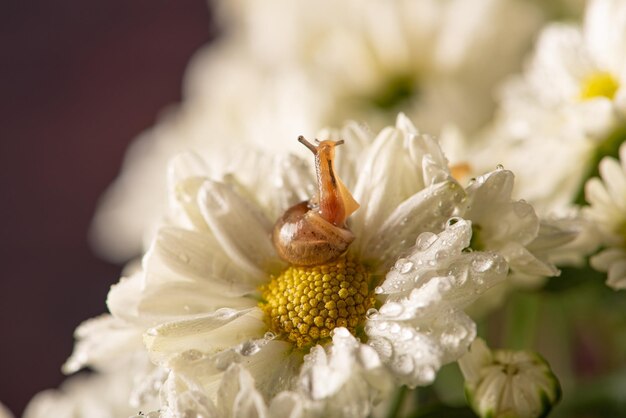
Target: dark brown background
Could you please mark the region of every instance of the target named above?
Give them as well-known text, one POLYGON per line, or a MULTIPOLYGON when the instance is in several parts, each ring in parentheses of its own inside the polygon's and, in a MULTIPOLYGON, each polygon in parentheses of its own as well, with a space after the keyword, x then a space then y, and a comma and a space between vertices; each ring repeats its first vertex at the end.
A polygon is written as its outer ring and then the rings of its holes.
POLYGON ((117 281, 120 267, 99 261, 86 244, 86 234, 98 197, 117 173, 125 149, 132 138, 153 123, 159 110, 166 105, 180 100, 181 76, 192 53, 212 36, 208 7, 203 0, 34 0, 0 1, 0 362, 0 399, 19 417, 28 400, 38 391, 59 385, 63 379, 59 367, 72 350, 72 331, 82 320, 105 311, 105 299, 109 286, 117 281))

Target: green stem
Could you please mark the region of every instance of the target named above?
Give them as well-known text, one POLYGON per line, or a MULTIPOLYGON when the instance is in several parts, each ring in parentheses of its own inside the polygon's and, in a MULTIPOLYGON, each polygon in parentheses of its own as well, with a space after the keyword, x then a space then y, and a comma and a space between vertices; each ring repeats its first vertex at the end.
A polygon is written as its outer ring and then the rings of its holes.
POLYGON ((506 313, 506 325, 504 341, 507 349, 512 349, 516 350, 529 349, 533 347, 535 337, 540 304, 539 297, 535 294, 529 294, 519 293, 512 298, 506 313))

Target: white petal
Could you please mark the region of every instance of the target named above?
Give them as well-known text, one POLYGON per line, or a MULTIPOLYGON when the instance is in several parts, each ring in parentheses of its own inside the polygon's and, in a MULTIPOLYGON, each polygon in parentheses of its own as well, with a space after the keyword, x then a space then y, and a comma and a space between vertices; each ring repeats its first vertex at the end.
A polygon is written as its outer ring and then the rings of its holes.
POLYGON ((172 157, 169 161, 167 169, 167 180, 170 193, 174 190, 179 182, 192 177, 206 177, 210 172, 204 160, 197 154, 193 152, 183 152, 172 157))
POLYGON ((170 214, 168 218, 175 225, 190 229, 210 233, 210 230, 203 217, 197 202, 199 192, 207 177, 189 177, 179 181, 173 191, 169 194, 170 202, 170 214))
POLYGON ((477 382, 480 378, 481 369, 492 362, 492 357, 491 352, 484 341, 480 337, 474 340, 469 348, 469 352, 458 360, 458 364, 467 383, 473 384, 477 382))
POLYGON ((90 366, 102 369, 111 368, 124 359, 124 355, 141 350, 141 330, 130 325, 121 320, 110 315, 102 315, 83 322, 76 330, 74 334, 77 341, 72 354, 63 366, 63 372, 67 374, 75 372, 86 366, 90 366))
POLYGON ((191 152, 187 152, 176 155, 169 161, 167 173, 167 184, 169 204, 169 210, 168 217, 174 224, 185 227, 192 228, 202 231, 208 231, 208 228, 201 214, 197 204, 197 199, 198 191, 209 174, 209 170, 204 161, 196 154, 191 152))
POLYGON ((263 399, 259 392, 255 389, 253 377, 242 367, 233 363, 225 372, 218 393, 217 405, 223 417, 242 418, 262 418, 267 416, 267 408, 263 399))
MULTIPOLYGON (((368 321, 366 328, 369 338, 368 344, 378 351, 387 366, 393 374, 397 382, 413 387, 431 384, 435 379, 437 371, 444 365, 457 359, 464 354, 476 334, 475 324, 467 315, 460 311, 451 310, 446 312, 439 311, 439 316, 417 318, 413 320, 406 320, 384 313, 381 307, 381 314, 368 321)), ((400 301, 399 305, 407 305, 400 301)))
POLYGON ((429 137, 416 134, 415 128, 407 126, 406 118, 399 117, 398 128, 387 128, 381 131, 364 158, 365 163, 360 173, 354 192, 355 199, 360 203, 361 207, 351 218, 352 231, 365 242, 369 241, 372 226, 379 226, 399 204, 428 185, 448 179, 447 164, 436 141, 429 137))
POLYGON ((200 192, 199 201, 202 213, 213 234, 233 261, 253 275, 261 277, 267 269, 276 268, 277 259, 270 240, 270 233, 273 225, 255 206, 253 202, 245 200, 234 192, 231 188, 224 184, 212 181, 206 181, 200 192))
POLYGON ((276 219, 283 214, 286 209, 298 203, 311 199, 315 193, 315 180, 312 174, 310 162, 305 161, 293 155, 281 156, 276 156, 276 161, 273 163, 274 169, 272 176, 273 185, 272 192, 267 203, 272 207, 272 219, 276 219))
POLYGON ((303 407, 304 401, 301 396, 293 392, 281 392, 271 400, 269 411, 269 416, 273 418, 300 418, 304 416, 303 407))
POLYGON ((599 168, 602 178, 606 186, 608 192, 614 203, 622 212, 626 212, 626 172, 623 171, 618 161, 612 158, 604 157, 600 163, 599 168))
POLYGON ((141 301, 142 293, 144 286, 144 275, 143 271, 139 271, 128 277, 122 277, 118 283, 111 286, 108 294, 106 303, 109 310, 114 316, 132 323, 137 320, 139 313, 138 307, 141 301))
POLYGON ((374 401, 389 393, 391 386, 390 376, 385 370, 377 354, 372 348, 362 344, 344 328, 336 328, 333 332, 333 342, 325 347, 317 345, 305 357, 300 376, 299 386, 314 402, 319 401, 316 406, 319 410, 321 416, 336 416, 359 417, 367 416, 371 410, 371 406, 374 401))
POLYGON ((617 121, 615 111, 612 100, 602 97, 589 99, 582 102, 572 109, 574 113, 573 118, 574 123, 579 123, 590 136, 597 137, 603 137, 610 133, 610 131, 617 121))
POLYGON ((200 281, 205 281, 214 285, 227 294, 239 295, 248 293, 260 284, 267 277, 263 276, 252 276, 231 261, 224 252, 219 242, 211 235, 171 227, 160 229, 154 243, 154 257, 161 257, 165 265, 174 271, 179 272, 182 276, 200 281))
POLYGON ((202 387, 195 385, 194 382, 174 372, 170 372, 169 376, 162 386, 160 399, 161 397, 159 418, 177 418, 189 416, 199 416, 214 417, 219 415, 217 409, 202 387))
POLYGON ((549 277, 559 275, 559 270, 553 264, 547 261, 541 260, 533 254, 525 247, 515 242, 509 242, 499 251, 505 258, 508 261, 510 269, 514 272, 538 276, 547 276, 549 277))
POLYGON ((612 264, 624 259, 626 259, 626 250, 621 248, 608 248, 595 255, 590 258, 590 263, 593 268, 599 271, 603 272, 607 272, 612 264))
POLYGON ((428 231, 438 231, 443 229, 443 224, 450 217, 455 208, 465 196, 463 189, 454 181, 446 181, 431 186, 415 194, 400 204, 379 227, 371 237, 371 242, 364 248, 362 256, 366 259, 370 258, 382 261, 387 261, 386 268, 390 267, 389 262, 414 244, 414 240, 420 233, 428 231))
POLYGON ((209 312, 213 312, 222 308, 227 308, 240 310, 254 307, 258 304, 253 298, 247 297, 232 296, 219 292, 215 285, 208 283, 181 282, 172 280, 164 282, 157 286, 147 288, 144 292, 138 308, 142 319, 163 322, 173 321, 209 312))
POLYGON ((440 366, 457 359, 463 354, 475 336, 475 324, 462 310, 488 289, 503 281, 508 271, 507 264, 502 256, 495 253, 465 252, 471 238, 471 224, 467 221, 459 219, 449 224, 441 234, 424 233, 418 239, 418 243, 407 257, 399 260, 376 292, 387 299, 378 311, 369 312, 365 330, 369 338, 369 342, 385 360, 400 382, 411 386, 431 384, 440 366))
POLYGON ((622 259, 621 261, 615 262, 611 265, 608 274, 607 285, 616 290, 622 290, 626 289, 626 259, 622 259))
POLYGON ((261 311, 257 309, 237 310, 223 308, 213 313, 200 316, 196 318, 166 323, 150 329, 144 335, 144 342, 154 361, 166 360, 173 354, 192 350, 196 350, 203 353, 216 353, 237 345, 242 341, 262 336, 267 327, 263 321, 261 311))

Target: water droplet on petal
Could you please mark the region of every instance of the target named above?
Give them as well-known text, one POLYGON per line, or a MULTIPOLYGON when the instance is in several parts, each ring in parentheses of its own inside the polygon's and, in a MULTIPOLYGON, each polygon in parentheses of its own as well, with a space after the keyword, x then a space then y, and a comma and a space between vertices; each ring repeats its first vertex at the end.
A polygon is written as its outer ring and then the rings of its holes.
POLYGON ((378 310, 374 308, 369 308, 366 313, 366 318, 369 319, 375 319, 378 315, 378 310))
POLYGON ((374 293, 376 294, 380 294, 384 293, 384 289, 380 286, 378 286, 374 289, 374 293))
POLYGON ((474 271, 481 273, 485 272, 490 269, 493 265, 493 261, 492 259, 487 257, 480 256, 475 258, 471 261, 471 266, 474 271))
POLYGON ((496 170, 500 170, 499 171, 504 169, 504 166, 502 164, 498 164, 496 167, 496 170))
POLYGON ((416 245, 419 250, 423 251, 428 249, 437 239, 437 235, 431 232, 424 232, 419 235, 416 241, 416 245))
POLYGON ((409 272, 413 267, 413 262, 405 258, 401 258, 396 261, 395 266, 395 267, 400 273, 404 274, 409 272))

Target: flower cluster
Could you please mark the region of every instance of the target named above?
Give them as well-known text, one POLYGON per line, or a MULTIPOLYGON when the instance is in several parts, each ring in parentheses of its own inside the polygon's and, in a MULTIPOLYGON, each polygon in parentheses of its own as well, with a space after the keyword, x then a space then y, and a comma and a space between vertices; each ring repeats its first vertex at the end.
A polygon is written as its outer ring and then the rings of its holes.
POLYGON ((135 142, 120 177, 107 192, 94 221, 94 240, 108 259, 131 261, 107 298, 108 313, 83 323, 77 330, 75 350, 63 368, 69 374, 89 366, 96 374, 72 377, 59 391, 41 393, 31 403, 24 416, 148 416, 156 418, 216 417, 395 417, 411 408, 433 408, 442 417, 449 408, 460 408, 454 388, 466 387, 467 405, 477 416, 544 417, 563 396, 564 416, 588 416, 575 394, 589 378, 603 379, 610 370, 626 370, 622 356, 624 328, 614 318, 621 294, 610 289, 626 289, 626 3, 621 0, 590 0, 584 9, 577 1, 455 0, 313 2, 233 0, 216 3, 217 13, 225 24, 224 36, 198 53, 187 74, 185 101, 135 142), (479 336, 508 347, 491 352, 479 336), (575 16, 576 22, 553 21, 562 16, 575 16), (450 377, 457 361, 463 376, 450 377), (588 377, 577 374, 601 363, 588 377))

